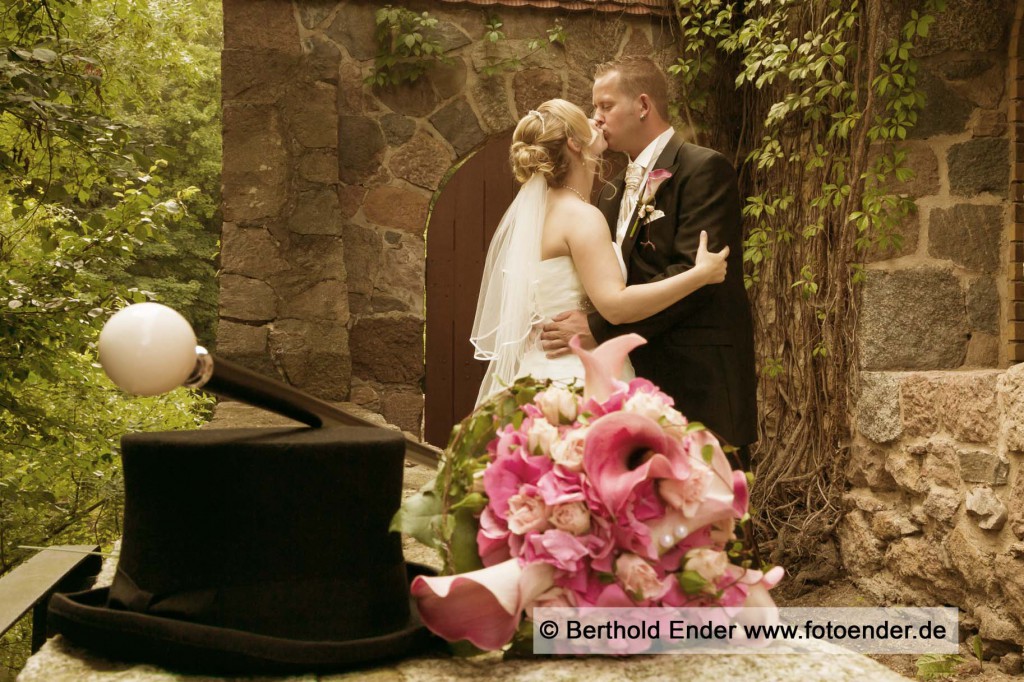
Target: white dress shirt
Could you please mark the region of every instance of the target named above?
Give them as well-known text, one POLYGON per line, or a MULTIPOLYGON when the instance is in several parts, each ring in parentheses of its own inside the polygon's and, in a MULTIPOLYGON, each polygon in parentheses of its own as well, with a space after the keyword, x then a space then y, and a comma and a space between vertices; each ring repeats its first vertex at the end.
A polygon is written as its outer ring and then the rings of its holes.
POLYGON ((636 191, 630 192, 624 188, 624 194, 621 202, 616 229, 616 243, 621 247, 627 231, 627 224, 639 199, 639 195, 645 186, 650 171, 676 131, 670 126, 649 144, 632 162, 639 164, 643 169, 640 184, 636 191))

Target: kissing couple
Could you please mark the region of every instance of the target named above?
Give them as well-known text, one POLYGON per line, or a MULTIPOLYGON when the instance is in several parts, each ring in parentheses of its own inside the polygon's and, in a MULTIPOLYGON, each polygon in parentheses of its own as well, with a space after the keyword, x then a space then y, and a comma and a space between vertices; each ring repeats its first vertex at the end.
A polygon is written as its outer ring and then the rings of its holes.
POLYGON ((478 404, 523 375, 565 383, 583 379, 583 364, 569 349, 569 339, 578 335, 584 349, 630 332, 643 336, 648 342, 632 351, 622 379, 640 376, 658 385, 690 421, 700 421, 738 450, 741 468, 749 469, 749 445, 756 440, 756 385, 752 316, 743 281, 741 203, 735 171, 723 154, 685 141, 668 123, 668 84, 664 71, 648 58, 625 58, 600 65, 595 72, 592 121, 578 106, 561 99, 548 100, 521 118, 514 132, 509 158, 521 189, 503 218, 489 246, 471 339, 478 358, 490 362, 478 396, 478 404), (597 207, 589 202, 605 149, 628 155, 627 168, 600 188, 597 207))

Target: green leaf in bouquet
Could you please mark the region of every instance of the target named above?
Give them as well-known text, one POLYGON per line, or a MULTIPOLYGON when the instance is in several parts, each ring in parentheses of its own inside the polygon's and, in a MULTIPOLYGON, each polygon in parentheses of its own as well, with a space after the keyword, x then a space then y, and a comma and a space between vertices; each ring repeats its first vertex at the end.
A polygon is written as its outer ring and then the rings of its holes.
POLYGON ((689 422, 684 430, 684 434, 688 434, 693 432, 698 431, 706 430, 706 427, 703 423, 695 421, 689 422))
POLYGON ((708 584, 708 581, 696 571, 690 570, 685 570, 680 573, 678 577, 680 586, 686 594, 692 595, 701 593, 708 584))
POLYGON ((441 500, 437 496, 433 489, 435 482, 431 481, 414 494, 405 500, 400 508, 393 517, 389 530, 401 532, 410 536, 426 546, 436 549, 440 547, 437 532, 441 522, 442 510, 441 500))
POLYGON ((450 536, 451 566, 454 573, 465 573, 483 568, 478 549, 476 539, 478 524, 477 519, 473 513, 465 508, 454 511, 450 518, 454 519, 454 527, 450 536))
POLYGON ((462 500, 455 504, 450 508, 452 511, 465 509, 475 515, 481 512, 486 507, 488 500, 484 495, 478 492, 473 492, 462 498, 462 500))
POLYGON ((710 444, 705 444, 701 450, 701 455, 706 464, 711 464, 714 456, 714 447, 710 444))

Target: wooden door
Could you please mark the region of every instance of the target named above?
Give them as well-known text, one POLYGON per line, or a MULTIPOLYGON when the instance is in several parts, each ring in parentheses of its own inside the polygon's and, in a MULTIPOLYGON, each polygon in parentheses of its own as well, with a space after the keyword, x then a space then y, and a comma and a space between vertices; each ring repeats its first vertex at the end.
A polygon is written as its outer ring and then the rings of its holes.
POLYGON ((518 186, 513 177, 508 159, 512 131, 490 139, 484 147, 463 163, 443 187, 430 215, 427 230, 426 295, 426 348, 424 438, 438 447, 446 446, 452 427, 472 411, 486 366, 485 362, 474 359, 470 336, 487 248, 502 216, 511 203, 518 186))

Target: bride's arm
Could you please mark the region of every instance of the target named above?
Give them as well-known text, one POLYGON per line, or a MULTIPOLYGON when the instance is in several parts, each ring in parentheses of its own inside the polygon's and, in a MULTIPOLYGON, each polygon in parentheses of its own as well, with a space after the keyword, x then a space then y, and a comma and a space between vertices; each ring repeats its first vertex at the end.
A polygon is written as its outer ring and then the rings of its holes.
POLYGON ((612 249, 617 247, 609 238, 609 231, 604 217, 598 209, 589 206, 580 211, 579 219, 565 237, 575 266, 580 275, 586 293, 602 317, 612 324, 623 324, 646 319, 708 284, 723 282, 725 274, 725 260, 728 254, 728 247, 717 253, 711 254, 706 251, 707 234, 702 233, 696 265, 682 273, 654 282, 626 287, 616 256, 612 249))

